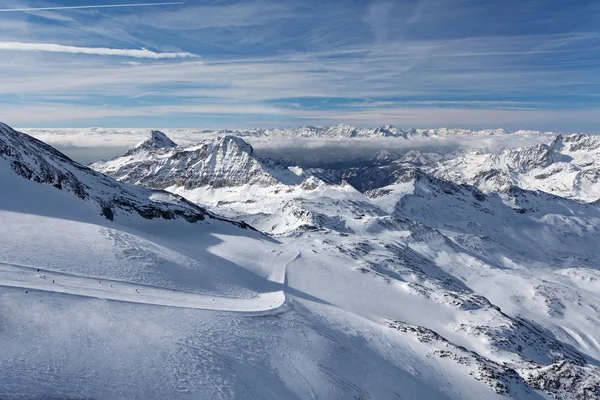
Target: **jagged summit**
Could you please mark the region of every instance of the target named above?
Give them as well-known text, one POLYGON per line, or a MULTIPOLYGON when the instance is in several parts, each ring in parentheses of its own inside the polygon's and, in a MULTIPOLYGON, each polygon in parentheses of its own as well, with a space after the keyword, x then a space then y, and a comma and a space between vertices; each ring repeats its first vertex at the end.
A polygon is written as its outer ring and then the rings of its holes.
POLYGON ((144 150, 161 149, 174 148, 178 146, 175 142, 170 139, 167 135, 160 131, 156 130, 152 130, 149 134, 149 137, 144 141, 138 144, 133 150, 135 151, 144 150))

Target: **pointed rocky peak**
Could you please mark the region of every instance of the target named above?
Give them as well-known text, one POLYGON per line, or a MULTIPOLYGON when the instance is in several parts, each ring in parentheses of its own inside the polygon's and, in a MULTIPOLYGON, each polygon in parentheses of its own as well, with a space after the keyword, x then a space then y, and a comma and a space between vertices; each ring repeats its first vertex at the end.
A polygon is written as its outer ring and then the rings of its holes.
POLYGON ((135 149, 142 149, 146 150, 168 148, 173 148, 179 146, 170 139, 167 135, 160 131, 156 130, 152 130, 146 140, 138 145, 135 149))
POLYGON ((378 164, 382 164, 391 162, 398 157, 396 157, 386 149, 385 149, 378 151, 371 159, 371 161, 378 164))
POLYGON ((377 128, 373 131, 373 135, 377 136, 386 137, 392 137, 401 136, 395 126, 391 125, 384 125, 377 128))
POLYGON ((373 129, 373 135, 376 136, 381 136, 386 137, 391 136, 395 136, 391 129, 395 129, 393 127, 386 125, 373 129))
POLYGON ((553 148, 554 147, 544 144, 537 144, 537 145, 518 150, 510 150, 504 153, 503 157, 510 172, 515 172, 520 173, 529 171, 535 168, 543 168, 547 167, 556 161, 557 154, 553 148))
POLYGON ((561 133, 560 135, 557 135, 550 145, 550 148, 555 151, 559 151, 563 149, 564 147, 564 139, 561 133))
POLYGON ((251 155, 255 152, 251 145, 241 138, 236 136, 227 135, 222 137, 217 138, 217 141, 220 146, 225 147, 234 146, 240 151, 246 152, 251 155))
POLYGON ((404 130, 404 135, 405 137, 414 136, 418 136, 421 134, 417 131, 418 130, 414 128, 411 128, 404 130))
POLYGON ((251 145, 238 136, 224 135, 206 139, 194 145, 169 149, 151 149, 138 152, 139 147, 123 156, 108 161, 92 164, 93 168, 118 180, 155 189, 163 189, 175 186, 191 189, 207 186, 215 188, 240 186, 247 184, 256 184, 262 186, 268 186, 280 183, 289 184, 299 183, 303 178, 296 175, 283 164, 274 160, 257 157, 251 145))

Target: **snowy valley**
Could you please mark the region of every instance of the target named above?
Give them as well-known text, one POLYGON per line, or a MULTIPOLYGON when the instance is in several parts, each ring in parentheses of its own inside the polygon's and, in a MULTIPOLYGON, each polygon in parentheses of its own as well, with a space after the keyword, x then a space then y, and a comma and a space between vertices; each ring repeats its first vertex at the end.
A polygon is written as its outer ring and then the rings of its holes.
MULTIPOLYGON (((31 398, 458 399, 600 399, 600 140, 600 136, 530 132, 398 129, 390 125, 368 130, 345 125, 278 130, 192 132, 144 132, 144 140, 118 157, 84 166, 29 135, 0 124, 0 354, 0 398, 31 398), (382 137, 404 145, 374 152, 354 163, 332 157, 326 162, 295 163, 273 151, 261 155, 251 143, 299 138, 338 141, 378 140, 382 137), (437 151, 421 141, 468 140, 473 137, 502 138, 525 137, 527 145, 489 150, 467 146, 437 151)), ((31 130, 34 136, 48 138, 58 131, 31 130)))

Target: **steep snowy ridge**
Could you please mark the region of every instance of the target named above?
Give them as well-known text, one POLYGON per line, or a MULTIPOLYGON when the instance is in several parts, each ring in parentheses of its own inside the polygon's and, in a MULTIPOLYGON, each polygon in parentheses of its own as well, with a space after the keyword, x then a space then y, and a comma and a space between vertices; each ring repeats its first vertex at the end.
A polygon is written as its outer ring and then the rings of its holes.
POLYGON ((96 205, 100 214, 110 220, 135 213, 147 219, 158 218, 170 219, 180 217, 190 222, 203 221, 206 217, 217 218, 212 214, 198 206, 168 192, 152 190, 120 183, 85 166, 80 165, 44 143, 28 135, 16 131, 4 124, 0 124, 0 158, 7 162, 14 173, 26 179, 43 184, 51 185, 57 189, 69 192, 81 199, 96 205))
MULTIPOLYGON (((158 189, 173 187, 195 188, 208 185, 215 187, 239 186, 247 184, 267 186, 282 182, 298 183, 300 178, 284 166, 273 160, 262 160, 257 158, 252 147, 241 138, 233 136, 223 136, 203 141, 197 144, 185 147, 150 145, 156 141, 152 132, 151 137, 140 145, 122 156, 108 161, 95 163, 91 167, 101 172, 109 174, 118 180, 158 189)), ((174 143, 163 134, 161 142, 174 143)))

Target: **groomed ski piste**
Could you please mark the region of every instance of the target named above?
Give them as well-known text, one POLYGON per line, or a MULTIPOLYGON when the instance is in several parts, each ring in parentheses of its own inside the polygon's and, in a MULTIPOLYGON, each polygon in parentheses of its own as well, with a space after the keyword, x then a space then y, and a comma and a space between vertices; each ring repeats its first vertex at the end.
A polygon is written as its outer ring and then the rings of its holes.
MULTIPOLYGON (((260 255, 264 260, 264 293, 259 289, 245 290, 242 284, 223 295, 185 291, 185 282, 179 282, 165 272, 165 286, 143 282, 132 282, 115 272, 103 273, 101 266, 88 265, 101 258, 99 264, 106 265, 119 260, 105 260, 115 255, 115 248, 103 255, 101 241, 109 242, 107 246, 116 246, 130 262, 140 268, 163 262, 159 257, 171 258, 181 256, 172 254, 158 254, 150 248, 151 244, 139 236, 92 223, 83 223, 43 216, 34 219, 32 215, 1 210, 3 225, 0 230, 5 237, 18 236, 21 231, 24 236, 19 246, 25 247, 30 241, 29 250, 22 253, 30 255, 29 261, 40 260, 34 264, 24 265, 0 261, 0 286, 20 288, 27 292, 35 290, 117 301, 163 306, 237 312, 263 312, 281 307, 285 300, 284 288, 286 267, 301 256, 298 250, 285 251, 272 249, 266 254, 260 255), (91 244, 92 252, 82 253, 73 261, 74 254, 68 255, 53 247, 56 242, 68 243, 77 240, 76 231, 85 231, 87 238, 98 237, 98 242, 91 244), (84 275, 83 271, 96 271, 97 275, 84 275), (58 266, 58 270, 44 264, 44 259, 52 265, 58 266), (86 254, 93 257, 95 248, 96 256, 85 261, 86 254), (241 297, 235 296, 236 291, 242 293, 241 297), (37 220, 36 226, 28 225, 37 220)), ((45 197, 49 213, 61 213, 60 203, 70 203, 71 199, 63 193, 50 191, 45 197)), ((13 182, 24 194, 28 190, 47 189, 40 185, 22 180, 13 182)), ((261 242, 276 243, 252 232, 261 242)), ((16 248, 11 251, 15 259, 22 258, 16 248)), ((224 223, 217 221, 216 225, 233 230, 224 223)), ((216 256, 212 261, 216 270, 219 266, 216 256)), ((14 202, 22 208, 28 206, 22 202, 14 202)), ((194 259, 184 259, 188 263, 194 263, 194 259)), ((164 225, 166 221, 151 221, 160 224, 164 225)), ((187 276, 184 271, 182 277, 192 277, 191 272, 187 276)), ((212 269, 209 264, 204 270, 212 269)), ((77 210, 77 203, 71 210, 77 210)), ((105 223, 100 218, 96 222, 105 223)), ((173 265, 165 264, 173 270, 173 265)), ((205 264, 212 263, 209 258, 205 264)), ((249 288, 256 283, 250 282, 249 288)), ((9 196, 2 196, 6 201, 9 196)), ((161 249, 166 253, 169 249, 161 249)))
POLYGON ((11 188, 0 196, 0 232, 4 238, 21 239, 9 246, 5 239, 0 245, 5 247, 4 258, 0 260, 0 286, 51 292, 118 301, 175 307, 238 312, 267 311, 281 306, 285 300, 284 287, 286 266, 300 255, 298 250, 283 251, 276 241, 258 232, 242 229, 223 221, 213 220, 192 225, 184 221, 146 220, 136 215, 122 215, 125 225, 114 224, 97 214, 85 203, 69 194, 15 176, 0 159, 0 166, 4 167, 0 179, 3 188, 11 188), (219 249, 211 255, 209 244, 228 243, 227 238, 235 240, 236 256, 245 259, 259 275, 238 273, 241 267, 230 261, 218 257, 219 249), (67 254, 64 247, 66 243, 78 243, 67 254), (176 249, 188 245, 187 249, 180 252, 176 249), (162 266, 165 270, 151 271, 162 266), (245 250, 244 240, 250 243, 245 250), (244 282, 244 276, 250 277, 248 282, 244 282), (30 261, 24 264, 17 262, 23 260, 30 261), (238 238, 240 231, 244 236, 238 238))
MULTIPOLYGON (((27 291, 36 290, 53 292, 102 299, 162 306, 237 312, 262 312, 275 309, 284 304, 285 295, 283 290, 261 293, 252 298, 240 298, 216 296, 209 296, 193 293, 125 282, 114 280, 100 279, 57 272, 31 267, 12 265, 0 263, 0 286, 14 287, 23 289, 27 291)), ((285 272, 278 274, 278 269, 286 269, 284 265, 276 269, 276 276, 284 276, 285 272)), ((271 282, 283 284, 283 280, 271 282)))

